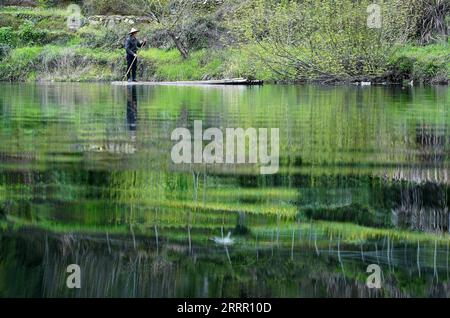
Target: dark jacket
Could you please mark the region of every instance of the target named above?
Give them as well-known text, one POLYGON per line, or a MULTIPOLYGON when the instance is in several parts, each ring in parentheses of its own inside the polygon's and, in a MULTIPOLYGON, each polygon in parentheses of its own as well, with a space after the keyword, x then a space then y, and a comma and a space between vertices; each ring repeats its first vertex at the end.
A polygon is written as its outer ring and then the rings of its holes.
POLYGON ((136 38, 129 35, 128 35, 125 42, 125 49, 128 57, 129 56, 135 56, 133 55, 137 53, 138 48, 142 47, 144 42, 142 41, 137 40, 136 38))

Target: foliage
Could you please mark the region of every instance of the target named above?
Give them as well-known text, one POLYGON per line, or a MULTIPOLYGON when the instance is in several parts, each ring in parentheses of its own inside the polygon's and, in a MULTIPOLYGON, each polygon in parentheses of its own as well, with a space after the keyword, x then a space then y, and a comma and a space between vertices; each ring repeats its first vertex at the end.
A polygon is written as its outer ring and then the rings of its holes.
POLYGON ((342 207, 332 208, 305 209, 304 213, 307 218, 315 220, 326 220, 340 222, 350 222, 356 224, 368 226, 373 226, 386 225, 384 224, 379 224, 375 213, 372 209, 368 207, 364 207, 359 204, 353 204, 351 205, 342 207))
POLYGON ((39 55, 43 49, 40 47, 27 47, 23 48, 19 48, 11 51, 3 61, 0 65, 0 79, 17 80, 23 80, 27 78, 30 72, 34 71, 38 67, 39 61, 39 55))
POLYGON ((416 20, 416 28, 417 26, 416 36, 421 44, 426 44, 440 41, 447 42, 449 35, 450 24, 448 20, 450 16, 450 3, 446 0, 413 0, 413 6, 418 13, 418 17, 416 20))
POLYGON ((191 50, 194 49, 203 48, 205 41, 214 36, 214 31, 217 27, 211 18, 207 19, 206 16, 220 5, 209 2, 205 2, 170 0, 163 1, 151 0, 136 0, 132 2, 121 0, 124 7, 131 12, 135 11, 142 12, 146 16, 152 19, 158 26, 156 29, 158 33, 169 37, 184 59, 188 58, 191 50))
POLYGON ((115 49, 123 48, 126 35, 129 30, 128 26, 121 26, 119 25, 114 28, 99 27, 91 26, 87 26, 81 29, 78 33, 82 41, 80 45, 91 48, 101 48, 107 51, 115 49))
POLYGON ((3 4, 5 5, 12 6, 32 6, 36 5, 36 1, 34 0, 3 0, 3 4))
POLYGON ((12 48, 8 45, 2 44, 0 42, 0 61, 4 58, 10 53, 11 49, 12 48))
POLYGON ((94 15, 101 14, 99 15, 115 14, 119 14, 128 15, 129 11, 123 4, 123 0, 83 0, 83 11, 88 15, 94 15))
POLYGON ((1 27, 0 30, 0 44, 5 45, 12 46, 15 44, 14 41, 14 35, 13 31, 11 27, 1 27))
MULTIPOLYGON (((122 49, 106 51, 100 48, 74 47, 45 46, 40 48, 37 56, 25 55, 26 48, 14 49, 8 58, 4 60, 3 65, 0 69, 0 78, 11 80, 29 80, 31 72, 36 72, 35 78, 42 80, 48 80, 55 79, 64 81, 95 80, 121 80, 126 70, 122 49), (23 63, 17 63, 17 58, 24 58, 23 63), (26 63, 32 57, 34 62, 26 63)), ((194 52, 189 59, 183 59, 177 50, 173 49, 168 51, 157 49, 140 51, 138 67, 138 74, 141 79, 150 80, 173 81, 186 79, 191 80, 198 80, 204 78, 218 78, 221 70, 221 60, 219 55, 210 55, 206 50, 194 52)))
POLYGON ((44 8, 48 8, 55 5, 56 3, 56 1, 54 0, 37 0, 37 2, 38 6, 44 8))
POLYGON ((41 30, 36 30, 33 23, 29 21, 26 21, 19 29, 17 34, 19 40, 21 44, 26 45, 33 45, 41 43, 45 36, 45 33, 41 30))
POLYGON ((15 40, 13 32, 11 27, 0 27, 0 60, 1 60, 8 55, 11 49, 11 48, 14 44, 15 40))
POLYGON ((366 9, 372 1, 360 1, 356 2, 349 0, 341 1, 323 0, 319 1, 307 0, 300 3, 296 1, 259 1, 247 1, 245 5, 236 10, 229 22, 229 27, 233 29, 237 36, 243 41, 253 42, 259 44, 259 49, 256 53, 265 64, 283 79, 304 80, 314 78, 321 80, 368 78, 380 76, 385 72, 386 58, 390 53, 393 44, 406 41, 405 36, 408 32, 408 25, 406 11, 399 8, 394 9, 392 2, 384 3, 382 9, 383 23, 380 29, 371 29, 367 27, 367 16, 366 9), (318 6, 322 10, 316 10, 318 6))
POLYGON ((390 76, 392 81, 400 81, 404 79, 412 79, 416 81, 424 81, 438 84, 439 83, 446 83, 450 77, 450 45, 445 43, 441 44, 435 44, 422 47, 409 45, 398 49, 390 58, 389 63, 392 72, 390 76))

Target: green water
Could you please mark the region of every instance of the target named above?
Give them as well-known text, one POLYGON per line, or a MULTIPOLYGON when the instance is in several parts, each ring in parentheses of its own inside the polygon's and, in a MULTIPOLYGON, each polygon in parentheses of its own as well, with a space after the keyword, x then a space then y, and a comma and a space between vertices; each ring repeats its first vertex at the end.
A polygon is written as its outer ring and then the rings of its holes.
POLYGON ((0 84, 0 296, 47 297, 288 297, 449 297, 449 237, 450 89, 446 87, 339 87, 266 85, 259 87, 155 86, 122 87, 106 84, 0 84), (176 165, 171 162, 171 132, 178 127, 193 129, 194 120, 202 120, 204 128, 280 128, 280 168, 276 175, 261 175, 257 165, 176 165), (383 273, 382 290, 368 289, 365 284, 368 264, 379 264, 383 273), (82 289, 66 288, 66 266, 74 263, 81 266, 82 289), (235 243, 224 247, 210 239, 229 233, 235 243))

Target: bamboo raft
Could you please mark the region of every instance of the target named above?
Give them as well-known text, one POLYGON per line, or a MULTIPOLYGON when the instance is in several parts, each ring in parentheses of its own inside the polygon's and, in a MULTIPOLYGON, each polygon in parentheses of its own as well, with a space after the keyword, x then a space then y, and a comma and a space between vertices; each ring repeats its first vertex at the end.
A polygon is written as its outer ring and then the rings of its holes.
POLYGON ((185 81, 163 82, 139 81, 138 82, 116 81, 111 82, 112 85, 120 85, 124 86, 133 85, 248 85, 246 86, 255 85, 262 85, 264 81, 260 80, 251 80, 243 78, 235 78, 233 79, 210 80, 198 81, 185 81))

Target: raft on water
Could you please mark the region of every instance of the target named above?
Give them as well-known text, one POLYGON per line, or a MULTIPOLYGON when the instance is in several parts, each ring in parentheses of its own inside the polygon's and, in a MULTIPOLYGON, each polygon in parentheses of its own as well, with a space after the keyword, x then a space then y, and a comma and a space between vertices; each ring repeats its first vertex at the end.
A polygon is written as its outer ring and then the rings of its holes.
POLYGON ((262 85, 264 81, 260 80, 253 80, 242 78, 234 78, 232 79, 211 80, 193 81, 183 81, 163 82, 141 81, 136 82, 118 81, 114 81, 110 84, 115 85, 173 85, 262 85))

